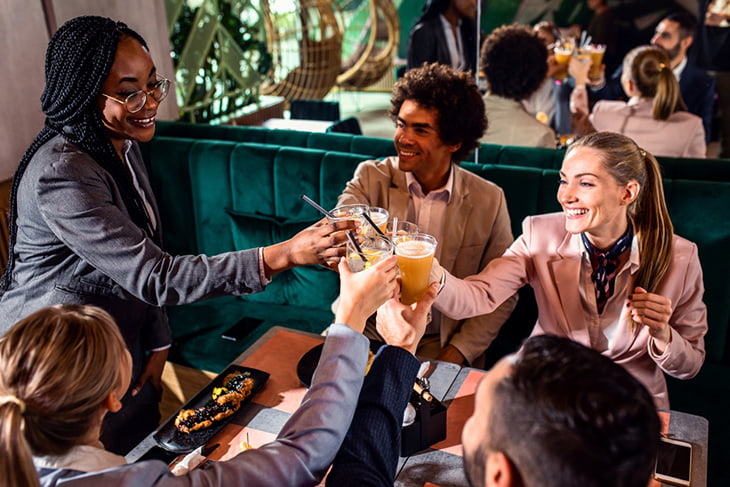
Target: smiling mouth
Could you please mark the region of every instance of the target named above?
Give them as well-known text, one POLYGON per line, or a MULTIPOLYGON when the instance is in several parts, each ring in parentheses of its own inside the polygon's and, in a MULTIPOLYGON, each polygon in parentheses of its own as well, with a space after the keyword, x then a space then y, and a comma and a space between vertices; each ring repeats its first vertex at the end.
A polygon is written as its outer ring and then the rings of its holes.
POLYGON ((417 155, 418 153, 414 151, 409 151, 399 148, 398 152, 399 156, 404 157, 412 157, 417 155))
POLYGON ((154 124, 156 118, 157 117, 153 116, 152 117, 144 118, 131 118, 129 119, 130 123, 141 126, 146 127, 154 124))
POLYGON ((567 216, 571 217, 576 216, 580 216, 585 214, 588 213, 588 209, 565 209, 565 212, 567 216))

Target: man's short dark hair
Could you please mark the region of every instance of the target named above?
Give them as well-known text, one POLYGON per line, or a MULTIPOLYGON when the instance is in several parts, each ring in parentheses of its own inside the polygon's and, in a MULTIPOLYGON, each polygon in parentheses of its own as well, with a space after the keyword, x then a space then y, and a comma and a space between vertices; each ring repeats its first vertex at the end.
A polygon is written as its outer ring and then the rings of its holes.
POLYGON ((518 353, 510 374, 497 384, 494 391, 486 436, 487 450, 503 452, 515 466, 527 486, 549 487, 646 487, 651 475, 660 434, 660 423, 652 398, 644 386, 622 367, 595 351, 566 338, 544 335, 528 339, 518 353))
POLYGON ((493 94, 518 101, 525 99, 534 93, 545 79, 547 72, 547 50, 544 44, 534 32, 528 26, 514 25, 498 27, 486 39, 481 51, 481 68, 485 75, 489 86, 489 91, 493 94))
POLYGON ((456 162, 462 161, 479 145, 479 141, 487 127, 487 122, 483 99, 470 73, 457 71, 447 65, 435 63, 429 64, 424 63, 421 67, 411 69, 394 85, 389 113, 391 120, 396 121, 402 104, 407 100, 415 101, 419 106, 437 111, 438 132, 442 141, 449 146, 461 142, 461 147, 454 152, 452 160, 456 162))
POLYGON ((681 40, 691 36, 694 37, 696 32, 697 24, 696 17, 688 12, 686 11, 678 11, 670 14, 663 19, 664 20, 671 21, 677 23, 681 40))

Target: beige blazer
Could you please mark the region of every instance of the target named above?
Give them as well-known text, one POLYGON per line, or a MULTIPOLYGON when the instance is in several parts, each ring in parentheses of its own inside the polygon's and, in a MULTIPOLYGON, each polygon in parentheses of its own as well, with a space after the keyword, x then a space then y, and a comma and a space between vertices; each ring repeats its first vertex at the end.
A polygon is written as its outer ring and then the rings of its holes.
MULTIPOLYGON (((513 241, 509 216, 503 191, 497 186, 454 164, 453 191, 446 211, 440 264, 454 275, 462 278, 476 273, 485 267, 490 260, 501 255, 513 241)), ((410 195, 407 186, 405 173, 398 168, 398 157, 389 157, 382 161, 368 160, 360 164, 338 200, 338 205, 360 203, 387 208, 391 215, 403 220, 407 219, 410 195)), ((514 308, 516 297, 505 296, 506 302, 489 314, 458 320, 443 316, 440 327, 441 346, 454 345, 466 358, 470 364, 486 350, 514 308)))
POLYGON ((539 121, 527 112, 521 102, 488 93, 484 98, 486 113, 488 121, 488 127, 480 142, 494 144, 533 147, 556 148, 556 136, 552 129, 539 121))
POLYGON ((706 154, 706 144, 703 123, 701 118, 688 112, 677 112, 673 114, 666 120, 655 120, 652 116, 652 100, 645 100, 624 102, 603 100, 596 103, 589 118, 596 131, 608 131, 620 133, 631 138, 643 149, 656 156, 705 158, 706 154))
MULTIPOLYGON (((637 327, 632 332, 628 312, 615 317, 617 323, 611 339, 597 347, 594 333, 589 329, 590 315, 597 315, 594 301, 590 307, 582 298, 578 286, 582 254, 581 235, 567 233, 562 212, 525 218, 522 234, 505 253, 503 257, 494 260, 480 273, 462 280, 447 274, 444 288, 435 303, 436 308, 457 319, 490 312, 522 286, 528 284, 533 288, 539 312, 533 335, 548 333, 567 337, 595 349, 625 367, 650 390, 658 407, 668 408, 667 387, 663 372, 680 379, 691 378, 699 372, 705 358, 704 339, 707 329, 706 307, 702 299, 704 291, 701 269, 696 244, 674 235, 673 252, 669 268, 656 292, 670 299, 674 307, 669 324, 672 329, 671 342, 662 355, 654 354, 647 327, 637 327)), ((621 309, 626 309, 628 286, 620 287, 618 277, 614 296, 624 301, 621 309)))

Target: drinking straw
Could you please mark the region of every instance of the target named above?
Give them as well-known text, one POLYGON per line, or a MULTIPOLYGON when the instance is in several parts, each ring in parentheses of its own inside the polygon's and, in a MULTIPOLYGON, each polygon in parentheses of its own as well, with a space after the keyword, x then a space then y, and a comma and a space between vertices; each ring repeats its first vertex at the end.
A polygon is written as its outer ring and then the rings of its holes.
POLYGON ((375 224, 367 212, 363 213, 363 216, 367 221, 375 230, 379 235, 384 236, 386 236, 385 235, 381 229, 375 224))
POLYGON ((306 202, 326 216, 330 218, 335 218, 335 217, 332 213, 327 210, 326 210, 321 206, 310 198, 304 194, 303 195, 302 193, 301 198, 306 202))
POLYGON ((587 32, 584 30, 581 32, 580 47, 584 47, 585 45, 585 41, 587 32))
POLYGON ((396 216, 394 216, 392 222, 392 226, 391 239, 394 240, 396 236, 397 232, 398 217, 396 216))
MULTIPOLYGON (((329 218, 335 218, 335 216, 330 212, 326 210, 317 203, 307 196, 302 193, 301 198, 306 202, 329 218)), ((366 263, 368 262, 367 258, 362 251, 352 231, 347 231, 347 235, 351 243, 352 243, 361 259, 366 263)))

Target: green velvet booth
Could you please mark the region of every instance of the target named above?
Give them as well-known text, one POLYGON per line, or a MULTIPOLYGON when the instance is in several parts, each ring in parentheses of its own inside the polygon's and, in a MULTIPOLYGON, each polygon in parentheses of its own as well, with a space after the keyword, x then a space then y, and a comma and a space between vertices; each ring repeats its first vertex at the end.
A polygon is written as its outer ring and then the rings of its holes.
MULTIPOLYGON (((283 240, 321 217, 298 197, 304 193, 328 208, 334 206, 337 197, 361 160, 393 154, 391 140, 341 134, 319 134, 248 127, 220 127, 161 122, 156 138, 142 147, 155 193, 159 201, 166 248, 173 254, 211 254, 266 245, 283 240)), ((730 409, 730 262, 727 253, 730 243, 730 161, 678 159, 663 159, 666 197, 676 233, 697 243, 703 267, 709 323, 706 363, 698 377, 688 381, 668 380, 673 408, 705 416, 711 421, 709 485, 730 485, 730 466, 722 461, 727 451, 723 440, 730 435, 730 421, 725 413, 730 409)), ((323 330, 333 317, 328 306, 337 294, 337 274, 323 268, 313 266, 279 273, 265 291, 253 296, 220 298, 168 309, 174 338, 171 360, 217 372, 272 325, 283 325, 316 332, 323 330), (222 332, 244 316, 263 320, 244 341, 232 342, 220 338, 222 332)), ((524 216, 560 210, 556 197, 561 151, 483 145, 476 162, 466 162, 461 165, 504 188, 514 234, 519 236, 524 216)), ((524 288, 516 311, 488 351, 489 363, 514 350, 533 327, 536 311, 530 288, 524 288)))
MULTIPOLYGON (((159 201, 166 249, 175 254, 216 254, 233 250, 265 246, 285 239, 320 219, 320 215, 298 196, 306 194, 326 207, 333 207, 339 194, 363 156, 340 152, 266 144, 156 137, 152 142, 143 146, 154 191, 159 201)), ((338 281, 336 273, 318 266, 307 266, 276 275, 263 293, 242 297, 221 298, 168 309, 175 342, 171 354, 173 360, 209 370, 220 370, 249 343, 271 326, 280 325, 320 332, 331 322, 330 305, 337 295, 338 281), (246 342, 230 343, 219 339, 222 332, 244 316, 265 320, 246 342)))
MULTIPOLYGON (((392 140, 388 139, 340 133, 311 133, 292 130, 272 130, 261 127, 193 124, 182 122, 157 122, 157 135, 162 136, 267 143, 339 151, 367 155, 378 158, 396 154, 392 140)), ((467 162, 548 169, 560 169, 565 150, 496 145, 492 144, 481 144, 479 150, 469 158, 467 162)), ((665 178, 716 181, 730 181, 730 159, 698 159, 692 158, 658 157, 665 178)))
POLYGON ((304 147, 329 151, 338 151, 377 157, 383 157, 397 154, 392 140, 388 139, 343 133, 332 132, 322 133, 313 133, 294 130, 270 129, 254 126, 208 125, 181 122, 156 122, 156 136, 191 138, 197 139, 226 140, 240 142, 256 142, 298 147, 304 147))

